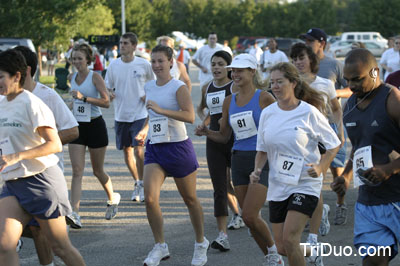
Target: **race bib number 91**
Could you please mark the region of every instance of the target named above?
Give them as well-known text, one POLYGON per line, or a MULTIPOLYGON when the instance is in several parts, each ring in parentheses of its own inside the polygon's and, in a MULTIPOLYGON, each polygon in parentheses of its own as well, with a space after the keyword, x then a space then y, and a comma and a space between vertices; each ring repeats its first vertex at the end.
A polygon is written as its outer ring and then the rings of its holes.
POLYGON ((257 135, 257 128, 252 115, 252 111, 244 111, 246 112, 241 112, 230 116, 230 123, 233 130, 235 134, 236 140, 239 140, 249 138, 253 136, 257 135))

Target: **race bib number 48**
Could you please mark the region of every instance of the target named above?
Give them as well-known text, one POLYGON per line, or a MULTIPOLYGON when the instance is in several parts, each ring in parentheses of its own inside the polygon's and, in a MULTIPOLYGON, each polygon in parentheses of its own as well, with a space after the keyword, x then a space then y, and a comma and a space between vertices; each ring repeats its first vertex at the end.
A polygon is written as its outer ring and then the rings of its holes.
POLYGON ((156 118, 149 119, 149 131, 150 139, 152 144, 158 143, 169 142, 170 138, 169 136, 168 125, 168 118, 166 117, 154 117, 156 118))
POLYGON ((73 114, 79 123, 80 122, 90 122, 91 120, 91 106, 89 103, 85 103, 80 101, 74 101, 73 108, 73 114))
POLYGON ((246 112, 241 112, 230 116, 230 120, 231 126, 235 134, 236 140, 239 140, 249 138, 253 136, 257 135, 257 128, 252 115, 252 111, 244 111, 246 112))

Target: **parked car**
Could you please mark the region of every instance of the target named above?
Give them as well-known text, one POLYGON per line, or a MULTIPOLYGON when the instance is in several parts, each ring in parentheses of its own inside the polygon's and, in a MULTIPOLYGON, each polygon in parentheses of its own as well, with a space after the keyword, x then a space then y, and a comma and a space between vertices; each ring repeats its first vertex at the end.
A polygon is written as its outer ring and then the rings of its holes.
POLYGON ((382 37, 382 35, 378 32, 343 32, 340 39, 342 41, 348 41, 371 42, 376 43, 380 46, 386 46, 388 40, 382 37))
MULTIPOLYGON (((340 41, 333 43, 330 48, 330 51, 334 53, 337 57, 344 57, 351 49, 353 41, 340 41)), ((362 42, 365 46, 365 48, 369 50, 375 57, 380 57, 385 50, 385 46, 382 45, 382 46, 374 42, 370 41, 366 42, 362 42)))
POLYGON ((289 57, 290 51, 290 49, 294 44, 299 42, 304 43, 304 41, 300 39, 296 38, 275 38, 278 46, 278 49, 282 51, 289 57))
POLYGON ((258 36, 259 37, 253 36, 241 36, 238 41, 236 45, 235 53, 241 53, 245 52, 248 47, 249 44, 254 43, 257 39, 261 39, 266 37, 258 36))
POLYGON ((11 49, 17 46, 24 46, 28 47, 34 52, 36 52, 35 48, 31 40, 32 39, 22 38, 0 38, 0 51, 4 51, 8 49, 11 49))

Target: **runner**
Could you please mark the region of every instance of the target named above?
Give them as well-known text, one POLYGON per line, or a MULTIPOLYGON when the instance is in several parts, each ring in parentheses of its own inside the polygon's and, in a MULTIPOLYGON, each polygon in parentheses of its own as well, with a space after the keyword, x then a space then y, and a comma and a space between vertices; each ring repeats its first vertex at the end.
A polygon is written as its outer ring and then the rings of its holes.
POLYGON ((83 43, 74 46, 72 53, 72 63, 77 70, 74 74, 70 74, 68 78, 71 84, 71 94, 74 99, 73 108, 73 113, 79 124, 79 138, 69 144, 69 152, 72 168, 71 196, 72 214, 66 216, 72 228, 79 229, 82 227, 79 214, 78 215, 82 188, 82 181, 85 165, 85 161, 86 147, 88 147, 93 173, 98 179, 106 193, 108 198, 105 217, 108 221, 116 216, 118 209, 117 207, 120 201, 120 193, 114 193, 111 179, 104 170, 104 160, 106 151, 108 144, 108 137, 106 125, 101 112, 100 107, 109 108, 109 97, 102 77, 98 74, 88 69, 88 67, 93 60, 93 52, 89 45, 83 43))
MULTIPOLYGON (((226 228, 227 229, 228 203, 233 213, 232 219, 228 226, 228 229, 237 229, 244 227, 244 223, 240 215, 230 178, 231 155, 231 151, 233 144, 233 135, 227 144, 217 143, 207 138, 206 145, 206 154, 208 167, 214 190, 214 216, 216 217, 219 234, 217 238, 212 242, 211 247, 222 251, 226 251, 230 249, 226 228)), ((202 97, 201 102, 198 108, 198 114, 203 120, 199 128, 209 126, 211 130, 219 131, 219 120, 222 116, 222 105, 225 98, 238 90, 231 79, 231 72, 226 69, 227 65, 231 64, 232 58, 228 52, 220 50, 216 52, 211 59, 211 69, 214 79, 202 88, 202 97), (204 118, 204 111, 207 106, 209 114, 204 118)))
MULTIPOLYGON (((289 265, 306 265, 304 254, 300 246, 300 239, 306 223, 316 208, 322 187, 322 173, 327 170, 339 147, 340 142, 335 133, 329 125, 328 121, 321 112, 325 109, 324 99, 320 93, 311 88, 301 80, 297 69, 291 63, 280 63, 272 67, 270 75, 270 82, 272 90, 278 101, 264 109, 261 115, 258 132, 257 143, 257 153, 253 172, 250 177, 252 183, 259 183, 263 178, 259 176, 268 159, 270 169, 269 178, 269 187, 267 199, 269 201, 270 219, 274 236, 279 253, 288 256, 289 265), (321 156, 318 147, 319 142, 323 143, 327 150, 325 155, 321 156)), ((323 265, 321 254, 317 253, 318 247, 307 248, 308 261, 316 265, 323 265)))
POLYGON ((0 176, 5 182, 0 192, 0 260, 2 265, 19 265, 19 259, 15 248, 25 226, 33 218, 37 221, 50 243, 54 252, 68 265, 74 266, 85 265, 82 257, 70 242, 66 228, 65 215, 71 212, 71 207, 68 198, 67 184, 61 170, 57 165, 58 159, 54 153, 62 151, 62 145, 56 130, 56 125, 51 110, 38 98, 31 93, 23 89, 23 86, 27 72, 27 65, 20 52, 13 50, 8 50, 0 54, 0 94, 4 96, 0 100, 0 164, 0 176))
POLYGON ((233 59, 232 63, 226 68, 232 68, 232 77, 235 85, 239 88, 238 92, 231 95, 225 98, 222 108, 222 116, 219 131, 210 130, 205 126, 196 128, 196 135, 205 136, 215 142, 226 143, 229 141, 233 130, 235 139, 234 141, 232 155, 232 179, 237 199, 242 210, 242 215, 245 223, 250 229, 251 233, 259 247, 266 256, 265 261, 266 265, 282 265, 283 261, 281 257, 278 253, 267 224, 260 215, 260 211, 265 202, 268 183, 268 172, 267 167, 264 167, 261 175, 260 182, 255 184, 250 184, 250 180, 249 175, 253 169, 256 152, 257 130, 262 109, 274 102, 273 97, 267 92, 256 89, 261 85, 254 81, 260 79, 257 74, 257 62, 254 56, 247 54, 240 54, 233 59))
POLYGON ((207 251, 209 247, 209 242, 204 236, 204 230, 203 225, 204 221, 202 208, 196 194, 196 179, 198 164, 193 145, 186 132, 185 122, 194 123, 195 115, 189 91, 183 82, 172 78, 170 74, 170 69, 173 63, 173 51, 169 46, 158 45, 152 50, 151 57, 152 68, 158 80, 149 82, 145 85, 146 99, 146 106, 149 111, 149 117, 144 127, 138 134, 136 139, 140 144, 144 143, 149 130, 149 139, 146 145, 144 176, 145 199, 147 216, 156 243, 143 263, 147 266, 155 266, 170 256, 167 244, 165 243, 163 229, 163 219, 159 203, 159 199, 161 187, 167 175, 173 176, 177 187, 189 211, 190 217, 196 237, 192 266, 201 266, 207 263, 207 251))

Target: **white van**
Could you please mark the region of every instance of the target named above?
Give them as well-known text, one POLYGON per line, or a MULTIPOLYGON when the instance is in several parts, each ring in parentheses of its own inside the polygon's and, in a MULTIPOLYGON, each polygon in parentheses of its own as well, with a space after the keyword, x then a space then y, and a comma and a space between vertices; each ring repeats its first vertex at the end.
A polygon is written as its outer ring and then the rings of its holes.
POLYGON ((384 47, 387 46, 387 42, 388 40, 382 37, 382 35, 378 32, 344 32, 341 36, 341 41, 345 41, 356 42, 354 41, 363 42, 375 42, 379 45, 384 47))
POLYGON ((4 51, 8 49, 11 49, 15 47, 20 45, 29 47, 33 52, 37 52, 35 50, 35 48, 31 40, 32 39, 22 38, 0 38, 0 51, 4 51))

